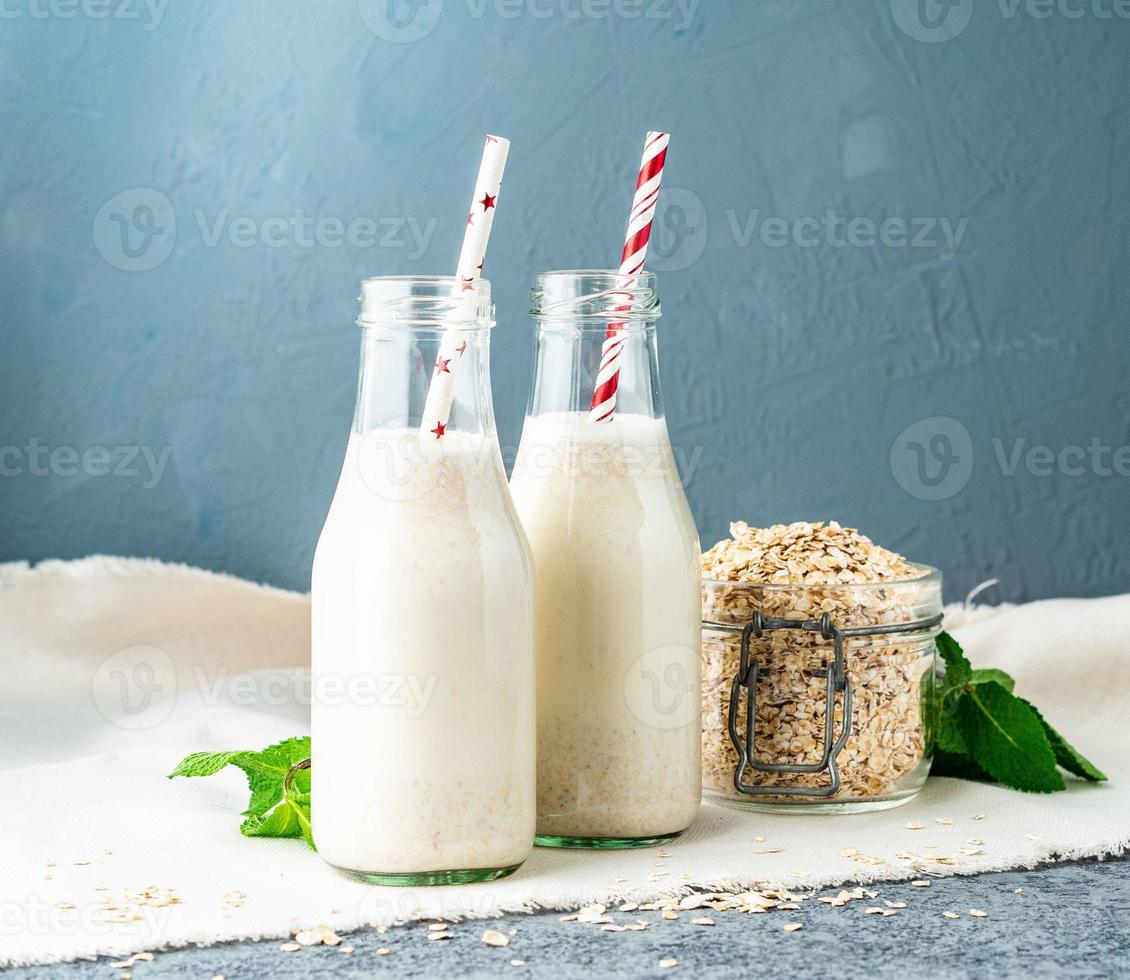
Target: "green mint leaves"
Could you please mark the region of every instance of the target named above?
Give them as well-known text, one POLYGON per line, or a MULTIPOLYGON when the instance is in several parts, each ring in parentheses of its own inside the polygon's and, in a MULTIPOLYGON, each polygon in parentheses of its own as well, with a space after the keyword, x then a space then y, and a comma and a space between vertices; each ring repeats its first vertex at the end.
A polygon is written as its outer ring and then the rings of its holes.
POLYGON ((1014 681, 1007 673, 994 669, 973 669, 959 644, 945 631, 937 639, 938 650, 947 668, 939 696, 940 709, 932 774, 959 778, 989 780, 1017 789, 1033 792, 1051 792, 1067 788, 1059 767, 1090 781, 1101 781, 1107 778, 1052 728, 1032 704, 1013 694, 1014 681))
POLYGON ((246 774, 251 796, 240 830, 245 836, 274 837, 302 837, 313 848, 310 818, 310 737, 288 739, 259 751, 236 751, 213 753, 195 753, 183 759, 168 778, 210 776, 230 765, 240 769, 246 774))

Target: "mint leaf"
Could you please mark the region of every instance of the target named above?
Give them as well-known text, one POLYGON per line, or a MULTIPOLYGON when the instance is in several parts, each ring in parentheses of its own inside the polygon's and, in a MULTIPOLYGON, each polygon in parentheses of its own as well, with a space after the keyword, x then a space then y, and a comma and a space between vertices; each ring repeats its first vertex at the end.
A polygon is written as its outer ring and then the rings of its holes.
POLYGON ((1029 702, 1025 701, 1044 727, 1045 733, 1050 743, 1058 765, 1077 776, 1092 782, 1106 781, 1107 777, 1098 768, 1075 749, 1049 724, 1036 707, 1029 702))
POLYGON ((940 716, 935 741, 936 749, 940 752, 964 756, 968 755, 968 749, 959 724, 956 718, 956 704, 952 710, 944 710, 940 716))
POLYGON ((939 749, 935 751, 930 772, 931 776, 938 776, 980 781, 992 781, 991 777, 967 755, 963 753, 953 753, 939 749))
POLYGON ((285 837, 302 837, 313 847, 310 825, 310 773, 308 768, 296 771, 288 781, 292 768, 310 757, 310 738, 304 737, 284 740, 259 751, 235 751, 215 753, 195 753, 182 760, 168 777, 195 777, 212 775, 229 765, 237 767, 246 775, 251 795, 240 830, 246 836, 285 837))
POLYGON ((972 669, 968 683, 975 686, 994 681, 998 683, 1009 692, 1013 692, 1015 685, 1014 679, 1003 670, 992 668, 985 669, 972 669))
POLYGON ((938 636, 936 640, 937 649, 946 666, 945 676, 942 692, 943 698, 968 683, 972 674, 972 666, 964 654, 962 648, 952 636, 943 630, 938 636))
POLYGON ((995 780, 1013 788, 1035 792, 1049 792, 1065 789, 1065 784, 1056 766, 1056 759, 1041 720, 1028 704, 1013 695, 997 681, 987 681, 969 689, 958 699, 956 718, 973 761, 995 780))

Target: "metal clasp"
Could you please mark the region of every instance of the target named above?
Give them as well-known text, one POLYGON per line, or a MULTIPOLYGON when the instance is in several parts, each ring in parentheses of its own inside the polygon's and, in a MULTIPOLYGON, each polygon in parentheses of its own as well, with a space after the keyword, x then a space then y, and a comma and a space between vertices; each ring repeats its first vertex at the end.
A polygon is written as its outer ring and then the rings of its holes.
POLYGON ((728 719, 729 735, 740 759, 734 774, 734 786, 739 793, 755 796, 797 796, 823 798, 834 796, 841 787, 837 760, 852 730, 852 684, 847 672, 844 639, 853 637, 925 631, 941 625, 942 614, 905 623, 847 628, 838 628, 826 612, 819 619, 797 620, 767 617, 757 611, 745 626, 705 620, 702 628, 741 634, 739 669, 732 680, 728 719), (757 689, 757 678, 768 676, 769 671, 760 667, 750 650, 751 638, 759 639, 767 632, 788 629, 817 633, 834 642, 831 667, 811 672, 813 676, 826 678, 826 694, 822 757, 818 763, 798 764, 761 762, 756 757, 754 745, 757 689), (774 774, 829 774, 830 785, 819 787, 765 786, 746 783, 746 775, 751 770, 774 774), (744 735, 739 729, 739 703, 742 687, 747 691, 744 735), (836 695, 841 695, 840 726, 836 729, 836 695))

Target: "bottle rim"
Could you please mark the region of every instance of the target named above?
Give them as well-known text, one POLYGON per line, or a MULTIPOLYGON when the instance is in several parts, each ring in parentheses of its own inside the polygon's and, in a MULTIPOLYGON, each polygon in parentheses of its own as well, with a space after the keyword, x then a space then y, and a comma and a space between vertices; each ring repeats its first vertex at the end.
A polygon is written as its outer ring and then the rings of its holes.
POLYGON ((358 298, 360 309, 356 322, 358 326, 387 328, 412 327, 476 330, 493 327, 495 322, 495 312, 489 279, 480 278, 469 282, 453 276, 429 275, 389 275, 364 278, 358 298))
POLYGON ((616 324, 619 328, 646 327, 662 314, 656 288, 656 275, 646 269, 631 275, 625 275, 614 269, 565 269, 544 271, 536 274, 532 290, 530 315, 541 323, 571 323, 579 326, 616 324))

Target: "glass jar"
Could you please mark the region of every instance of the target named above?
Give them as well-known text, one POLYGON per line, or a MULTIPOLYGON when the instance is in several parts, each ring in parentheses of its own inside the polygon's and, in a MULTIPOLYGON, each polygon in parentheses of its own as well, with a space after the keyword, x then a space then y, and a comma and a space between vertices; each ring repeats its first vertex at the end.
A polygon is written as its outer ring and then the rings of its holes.
POLYGON ((614 271, 560 271, 539 274, 533 292, 537 346, 530 402, 512 480, 512 491, 533 551, 537 577, 538 793, 537 843, 550 846, 631 847, 670 841, 691 824, 700 804, 700 607, 697 533, 676 467, 659 393, 655 322, 660 312, 652 274, 636 275, 629 289, 614 271), (605 340, 616 337, 621 353, 614 415, 605 421, 589 417, 605 340))
POLYGON ((532 850, 535 812, 532 559, 510 498, 494 425, 489 382, 489 338, 494 316, 487 280, 463 291, 451 277, 386 277, 362 282, 362 349, 356 412, 339 482, 316 549, 312 579, 312 824, 319 855, 329 863, 378 884, 439 884, 493 879, 514 871, 532 850), (433 375, 441 369, 454 372, 454 399, 444 431, 420 425, 433 375), (457 351, 458 363, 438 362, 441 343, 457 351))
POLYGON ((853 812, 893 807, 909 801, 919 792, 928 774, 935 730, 935 639, 940 631, 942 604, 941 575, 936 569, 915 565, 920 577, 883 583, 799 585, 703 580, 703 780, 706 794, 715 801, 755 809, 804 812, 853 812))

